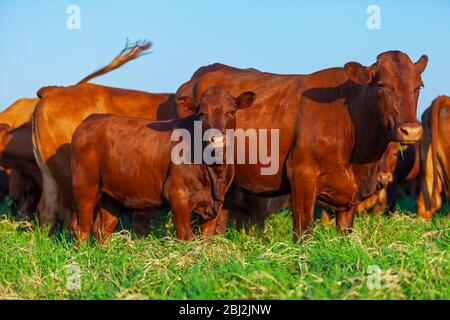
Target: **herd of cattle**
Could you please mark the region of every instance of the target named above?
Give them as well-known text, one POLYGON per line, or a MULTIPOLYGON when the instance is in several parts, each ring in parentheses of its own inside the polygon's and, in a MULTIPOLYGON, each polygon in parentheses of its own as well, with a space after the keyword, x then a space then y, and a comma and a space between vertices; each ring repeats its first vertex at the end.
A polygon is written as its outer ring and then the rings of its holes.
POLYGON ((121 215, 130 214, 133 230, 139 234, 147 233, 154 211, 171 208, 177 238, 188 241, 193 237, 191 213, 195 213, 202 235, 206 237, 224 231, 230 220, 239 228, 247 228, 251 224, 262 225, 269 214, 287 207, 292 207, 294 240, 308 233, 313 225, 315 204, 323 207, 322 218, 327 221, 335 214, 337 230, 344 232, 351 230, 355 212, 393 210, 399 188, 418 198, 416 204, 418 216, 429 220, 442 203, 441 196, 449 193, 450 127, 450 97, 442 96, 435 99, 418 122, 416 113, 420 89, 423 85, 421 77, 429 59, 424 55, 414 63, 406 54, 399 51, 384 52, 368 67, 355 62, 305 75, 282 75, 215 64, 200 68, 174 93, 157 94, 109 87, 88 83, 91 79, 109 72, 138 57, 152 46, 149 42, 128 46, 108 65, 88 76, 75 85, 66 87, 45 87, 39 90, 35 99, 20 99, 0 113, 0 190, 2 198, 8 194, 13 201, 16 214, 29 217, 36 212, 41 226, 66 226, 80 241, 85 241, 92 231, 97 240, 104 240, 113 232, 121 215), (225 134, 225 129, 279 129, 279 168, 275 175, 261 175, 262 163, 230 164, 174 164, 171 160, 171 133, 178 128, 191 130, 195 120, 202 121, 203 129, 214 128, 225 134))

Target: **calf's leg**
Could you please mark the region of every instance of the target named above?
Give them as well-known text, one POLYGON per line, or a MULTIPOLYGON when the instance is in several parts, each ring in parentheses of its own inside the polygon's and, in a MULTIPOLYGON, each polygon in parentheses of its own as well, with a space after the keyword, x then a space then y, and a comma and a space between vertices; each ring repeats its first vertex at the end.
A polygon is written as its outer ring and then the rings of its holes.
POLYGON ((98 242, 102 243, 109 238, 114 231, 117 225, 119 218, 119 213, 120 207, 111 199, 107 197, 103 197, 101 203, 98 214, 95 221, 93 231, 94 229, 94 236, 98 242))
POLYGON ((291 179, 292 195, 293 219, 294 242, 298 242, 299 238, 311 234, 314 221, 314 209, 316 192, 315 191, 315 179, 302 175, 298 173, 294 173, 291 179))
POLYGON ((180 199, 173 199, 171 202, 171 206, 173 221, 176 233, 176 237, 180 240, 188 241, 192 239, 193 235, 190 218, 191 210, 190 206, 188 201, 184 201, 180 199))

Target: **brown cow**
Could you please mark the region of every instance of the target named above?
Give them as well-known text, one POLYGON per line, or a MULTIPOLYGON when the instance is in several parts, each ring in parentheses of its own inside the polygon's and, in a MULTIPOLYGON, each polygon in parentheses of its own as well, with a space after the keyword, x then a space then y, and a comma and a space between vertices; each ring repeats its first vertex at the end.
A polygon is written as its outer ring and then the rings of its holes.
MULTIPOLYGON (((1 136, 12 128, 15 128, 30 120, 38 99, 31 99, 23 98, 16 101, 0 113, 0 136, 1 136)), ((4 196, 9 194, 10 190, 10 182, 14 186, 14 190, 12 192, 16 195, 25 195, 27 191, 26 188, 18 189, 19 185, 13 181, 9 181, 12 175, 15 180, 18 173, 14 174, 12 170, 5 171, 4 168, 0 168, 0 184, 1 192, 0 199, 3 200, 4 196)))
MULTIPOLYGON (((193 237, 190 216, 191 212, 196 212, 205 222, 215 217, 223 202, 226 192, 231 184, 234 174, 234 166, 230 164, 185 163, 175 164, 172 158, 172 149, 174 144, 171 140, 172 132, 177 129, 186 129, 192 134, 195 120, 201 122, 203 130, 215 128, 221 133, 210 138, 210 146, 221 149, 224 145, 216 146, 217 141, 224 141, 226 129, 235 129, 235 110, 249 107, 254 99, 254 92, 244 92, 237 98, 231 97, 226 90, 218 87, 212 87, 202 93, 197 106, 190 97, 181 97, 177 100, 182 107, 193 110, 198 109, 197 114, 173 121, 151 121, 144 119, 105 115, 96 115, 88 118, 75 130, 72 142, 72 181, 74 196, 78 211, 79 221, 75 234, 82 241, 87 240, 94 223, 94 211, 103 193, 107 195, 107 201, 103 197, 100 212, 102 219, 100 230, 94 230, 97 239, 104 239, 114 230, 115 224, 110 223, 111 219, 107 219, 108 224, 103 223, 103 214, 110 216, 115 214, 105 202, 111 203, 111 198, 128 207, 136 210, 153 211, 166 206, 168 202, 172 211, 177 238, 181 240, 189 240, 193 237)), ((196 150, 195 142, 193 138, 190 146, 190 150, 196 150)))
POLYGON ((237 117, 237 129, 279 129, 279 169, 274 175, 262 175, 259 170, 267 165, 260 164, 237 164, 234 185, 255 193, 292 193, 294 240, 312 228, 315 202, 329 210, 338 212, 337 228, 343 231, 353 226, 354 206, 370 196, 376 191, 378 164, 389 141, 397 141, 403 144, 413 143, 420 140, 422 129, 416 118, 417 101, 422 83, 421 74, 426 67, 428 58, 424 55, 414 64, 404 52, 389 51, 379 55, 376 62, 367 68, 356 62, 347 63, 343 68, 332 68, 306 75, 280 75, 262 72, 252 69, 238 69, 218 64, 198 70, 190 80, 179 88, 176 95, 197 97, 209 86, 223 86, 235 95, 241 90, 253 90, 258 97, 253 107, 242 112, 237 117))
POLYGON ((43 176, 43 197, 45 206, 39 216, 40 224, 54 226, 56 222, 68 223, 75 210, 71 186, 70 160, 71 156, 70 145, 74 130, 85 118, 94 113, 109 113, 119 115, 146 118, 152 120, 172 119, 177 117, 177 107, 174 95, 169 93, 155 94, 132 90, 113 88, 87 83, 91 78, 99 76, 119 67, 129 61, 137 58, 152 46, 149 42, 125 48, 110 64, 83 79, 76 86, 62 87, 48 87, 41 89, 38 93, 41 99, 37 106, 33 116, 33 144, 37 161, 43 176))
POLYGON ((36 105, 40 99, 21 98, 23 99, 19 99, 0 113, 0 123, 9 125, 10 127, 15 128, 31 120, 32 115, 36 105))
POLYGON ((430 220, 437 209, 441 207, 442 203, 441 194, 443 191, 447 197, 450 191, 450 165, 449 161, 450 157, 450 96, 440 96, 432 102, 431 107, 426 110, 422 116, 422 122, 424 129, 424 139, 419 143, 420 151, 420 191, 416 202, 417 214, 422 218, 426 220, 430 220))
POLYGON ((23 216, 30 216, 36 209, 41 193, 42 178, 41 173, 35 159, 32 146, 32 137, 31 123, 30 121, 16 128, 11 128, 2 135, 0 139, 0 165, 8 169, 12 169, 13 172, 10 183, 10 197, 14 200, 18 213, 23 216))

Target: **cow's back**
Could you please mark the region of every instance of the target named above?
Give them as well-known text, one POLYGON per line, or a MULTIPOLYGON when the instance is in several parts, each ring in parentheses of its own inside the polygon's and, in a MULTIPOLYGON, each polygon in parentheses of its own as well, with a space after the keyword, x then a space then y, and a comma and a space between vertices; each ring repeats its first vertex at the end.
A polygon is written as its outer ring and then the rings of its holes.
POLYGON ((99 171, 101 178, 101 184, 104 192, 108 194, 125 205, 136 209, 145 208, 145 204, 154 203, 155 207, 162 205, 162 192, 169 168, 171 148, 171 130, 155 130, 150 127, 150 121, 143 119, 110 115, 92 115, 81 124, 74 132, 72 146, 72 172, 76 171, 75 164, 84 166, 83 170, 92 170, 89 176, 95 176, 99 171))
POLYGON ((7 124, 13 128, 17 127, 29 121, 30 121, 32 115, 36 105, 40 99, 33 99, 23 98, 19 99, 0 113, 0 123, 7 124))

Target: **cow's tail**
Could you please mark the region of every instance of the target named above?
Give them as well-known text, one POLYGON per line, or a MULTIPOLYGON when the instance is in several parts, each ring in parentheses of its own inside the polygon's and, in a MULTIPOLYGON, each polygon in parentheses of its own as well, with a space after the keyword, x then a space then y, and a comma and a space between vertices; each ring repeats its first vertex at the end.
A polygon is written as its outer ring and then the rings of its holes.
POLYGON ((77 83, 78 84, 86 83, 92 79, 98 77, 118 68, 130 61, 138 58, 142 55, 148 50, 152 47, 152 43, 148 41, 138 41, 130 46, 127 41, 126 47, 106 66, 94 72, 87 76, 77 83))
POLYGON ((437 97, 433 102, 431 108, 430 116, 431 146, 431 153, 433 176, 433 180, 431 198, 431 204, 433 208, 436 206, 436 198, 438 190, 437 191, 438 177, 438 158, 437 154, 438 142, 438 128, 439 112, 442 100, 443 97, 437 97))

